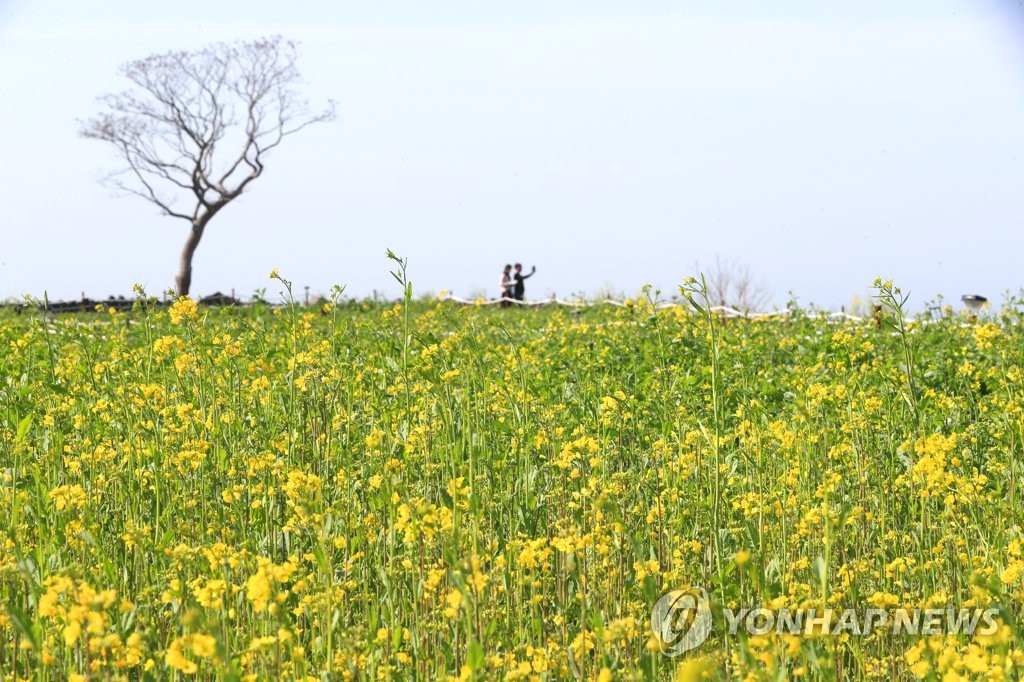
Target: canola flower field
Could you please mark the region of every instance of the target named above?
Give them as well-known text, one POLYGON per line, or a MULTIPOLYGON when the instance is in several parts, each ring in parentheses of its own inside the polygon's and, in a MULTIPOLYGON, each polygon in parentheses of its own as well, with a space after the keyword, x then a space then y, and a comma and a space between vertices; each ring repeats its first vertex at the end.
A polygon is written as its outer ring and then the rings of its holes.
POLYGON ((877 320, 837 322, 794 308, 787 319, 726 320, 709 311, 701 283, 689 281, 680 289, 696 306, 658 309, 651 291, 622 308, 520 310, 412 300, 391 304, 330 303, 250 309, 206 309, 184 298, 166 310, 139 303, 132 312, 49 317, 41 312, 0 313, 0 680, 339 680, 942 679, 1021 679, 1024 651, 1016 619, 1024 602, 1020 452, 1024 435, 1024 337, 1019 300, 975 319, 943 309, 924 321, 912 319, 897 288, 877 281, 882 310, 877 320), (652 606, 663 593, 700 585, 721 606, 979 606, 999 608, 999 631, 983 636, 723 635, 720 612, 707 642, 678 658, 665 657, 649 625, 652 606))

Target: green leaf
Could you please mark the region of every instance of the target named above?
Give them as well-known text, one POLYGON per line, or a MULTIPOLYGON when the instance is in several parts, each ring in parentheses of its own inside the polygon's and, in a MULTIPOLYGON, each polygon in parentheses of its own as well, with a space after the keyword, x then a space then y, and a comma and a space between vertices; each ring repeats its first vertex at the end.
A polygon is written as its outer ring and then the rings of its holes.
POLYGON ((6 608, 9 617, 15 628, 25 636, 32 644, 35 651, 40 650, 40 638, 38 630, 34 625, 30 618, 21 609, 9 603, 6 608))
POLYGON ((475 671, 481 669, 485 662, 485 653, 481 644, 475 641, 469 645, 467 653, 467 664, 471 670, 475 671))
POLYGON ((21 444, 25 439, 32 424, 33 418, 32 414, 28 414, 19 422, 15 439, 15 446, 21 444))
POLYGON ((814 565, 814 572, 819 582, 819 584, 823 589, 826 584, 827 576, 827 570, 824 558, 822 556, 818 556, 815 560, 814 565))

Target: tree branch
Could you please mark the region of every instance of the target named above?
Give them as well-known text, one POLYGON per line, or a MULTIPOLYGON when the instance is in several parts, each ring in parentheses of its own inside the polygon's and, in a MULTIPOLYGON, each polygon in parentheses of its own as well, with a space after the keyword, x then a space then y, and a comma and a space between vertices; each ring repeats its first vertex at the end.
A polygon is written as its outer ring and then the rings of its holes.
POLYGON ((298 97, 297 86, 301 83, 296 65, 296 45, 277 36, 232 44, 215 44, 195 52, 168 52, 129 62, 121 70, 134 88, 99 98, 106 110, 81 125, 80 135, 113 145, 124 166, 105 180, 120 190, 146 199, 167 215, 203 223, 240 195, 263 172, 265 155, 280 144, 284 138, 315 123, 334 119, 333 101, 323 112, 311 113, 306 102, 298 97))

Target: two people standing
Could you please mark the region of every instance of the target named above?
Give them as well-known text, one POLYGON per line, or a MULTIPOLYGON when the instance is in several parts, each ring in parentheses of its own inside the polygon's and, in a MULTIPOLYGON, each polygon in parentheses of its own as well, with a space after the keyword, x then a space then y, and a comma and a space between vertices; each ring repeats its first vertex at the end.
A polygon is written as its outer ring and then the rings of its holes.
POLYGON ((513 266, 507 265, 504 267, 500 283, 500 288, 503 308, 511 305, 511 300, 523 301, 525 294, 525 287, 524 280, 532 276, 537 271, 533 265, 529 274, 523 274, 523 269, 520 263, 514 264, 514 275, 513 272, 513 266))

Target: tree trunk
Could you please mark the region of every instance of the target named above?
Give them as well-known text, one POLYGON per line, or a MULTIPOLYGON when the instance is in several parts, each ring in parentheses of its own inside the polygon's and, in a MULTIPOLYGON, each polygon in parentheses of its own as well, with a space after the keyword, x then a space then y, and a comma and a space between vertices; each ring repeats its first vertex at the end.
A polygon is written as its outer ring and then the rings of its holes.
POLYGON ((185 296, 189 294, 192 274, 192 258, 202 236, 205 225, 205 221, 199 222, 193 224, 180 258, 179 267, 179 272, 176 278, 176 287, 178 296, 185 296))

